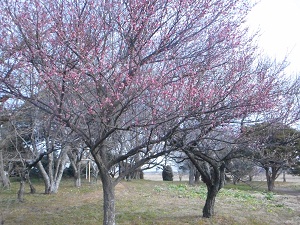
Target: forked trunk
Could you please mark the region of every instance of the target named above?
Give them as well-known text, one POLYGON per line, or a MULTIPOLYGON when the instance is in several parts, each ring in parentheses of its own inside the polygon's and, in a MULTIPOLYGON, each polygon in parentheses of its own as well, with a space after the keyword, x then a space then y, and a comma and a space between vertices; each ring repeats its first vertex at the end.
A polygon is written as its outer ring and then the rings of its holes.
POLYGON ((79 188, 80 186, 81 188, 81 164, 80 162, 78 163, 74 163, 74 177, 75 187, 79 188))
POLYGON ((205 205, 203 209, 203 217, 205 218, 209 218, 213 216, 214 214, 215 199, 220 189, 223 188, 225 180, 225 165, 223 162, 220 166, 216 165, 212 168, 211 169, 211 175, 213 176, 208 176, 204 177, 204 181, 207 187, 207 196, 205 205))
POLYGON ((207 186, 207 191, 208 189, 205 205, 203 209, 203 217, 205 218, 209 218, 213 216, 214 215, 214 211, 215 199, 218 192, 217 188, 216 188, 213 186, 207 186))
POLYGON ((42 175, 44 181, 45 187, 45 194, 50 194, 57 193, 62 177, 66 162, 66 151, 62 152, 58 159, 56 165, 56 169, 55 167, 53 163, 54 163, 53 155, 52 153, 48 155, 48 171, 46 171, 40 160, 37 165, 42 175))
POLYGON ((267 181, 268 190, 269 192, 273 192, 274 190, 275 185, 275 181, 277 177, 277 171, 279 171, 275 169, 277 168, 267 168, 269 167, 265 168, 267 181))

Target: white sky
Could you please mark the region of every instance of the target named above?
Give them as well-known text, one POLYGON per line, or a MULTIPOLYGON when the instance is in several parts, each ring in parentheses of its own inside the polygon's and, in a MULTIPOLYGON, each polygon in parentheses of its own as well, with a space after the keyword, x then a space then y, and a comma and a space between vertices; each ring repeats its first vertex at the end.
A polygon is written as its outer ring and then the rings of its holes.
POLYGON ((288 55, 288 60, 290 64, 286 71, 291 75, 296 73, 300 74, 300 0, 261 0, 253 9, 248 18, 249 23, 251 28, 256 29, 260 29, 261 36, 259 40, 259 44, 270 57, 281 59, 286 55, 288 55))

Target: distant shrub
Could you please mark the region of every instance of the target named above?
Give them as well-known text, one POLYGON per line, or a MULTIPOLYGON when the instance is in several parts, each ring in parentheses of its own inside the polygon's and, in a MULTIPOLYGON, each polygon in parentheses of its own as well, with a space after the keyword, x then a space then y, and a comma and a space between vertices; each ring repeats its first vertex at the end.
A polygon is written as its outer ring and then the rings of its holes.
POLYGON ((164 166, 163 169, 162 176, 164 181, 173 181, 173 172, 171 166, 167 165, 168 166, 164 166))

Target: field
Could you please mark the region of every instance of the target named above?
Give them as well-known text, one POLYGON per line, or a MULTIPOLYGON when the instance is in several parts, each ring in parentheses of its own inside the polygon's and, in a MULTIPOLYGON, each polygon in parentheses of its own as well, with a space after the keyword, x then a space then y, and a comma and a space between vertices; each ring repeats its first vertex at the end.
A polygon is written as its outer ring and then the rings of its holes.
MULTIPOLYGON (((186 181, 179 181, 167 182, 159 181, 157 176, 145 175, 146 180, 122 181, 116 188, 116 216, 117 224, 174 224, 178 225, 185 224, 250 224, 264 225, 269 224, 300 224, 300 182, 296 181, 283 183, 279 180, 276 184, 278 192, 272 193, 265 193, 266 187, 265 182, 259 181, 252 182, 251 187, 245 184, 232 185, 228 184, 218 195, 215 208, 216 214, 212 219, 202 219, 201 214, 205 199, 206 190, 203 184, 196 186, 189 186, 186 181)), ((16 202, 18 183, 14 181, 10 190, 0 190, 0 224, 17 224, 32 225, 55 224, 59 225, 88 224, 102 224, 102 196, 101 183, 90 183, 84 182, 80 189, 74 188, 72 180, 63 180, 58 194, 46 195, 42 194, 44 189, 42 181, 35 181, 35 186, 38 194, 29 194, 29 186, 26 190, 25 203, 16 202)))

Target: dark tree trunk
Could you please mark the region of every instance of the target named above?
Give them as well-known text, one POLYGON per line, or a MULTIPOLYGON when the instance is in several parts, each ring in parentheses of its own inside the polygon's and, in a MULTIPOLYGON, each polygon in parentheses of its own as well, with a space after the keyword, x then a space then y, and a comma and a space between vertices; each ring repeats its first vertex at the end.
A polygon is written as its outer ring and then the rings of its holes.
POLYGON ((207 176, 205 180, 204 178, 207 188, 207 196, 205 205, 203 209, 203 217, 205 218, 209 218, 213 216, 214 214, 214 210, 215 200, 217 195, 221 188, 223 188, 225 180, 225 165, 223 162, 221 165, 213 167, 212 170, 213 171, 212 175, 209 180, 207 176))
POLYGON ((269 179, 267 182, 268 190, 269 192, 273 192, 274 191, 275 183, 273 179, 269 179))
POLYGON ((20 175, 20 187, 18 191, 17 197, 19 202, 24 202, 24 197, 25 187, 26 179, 25 172, 21 172, 20 175))
POLYGON ((36 192, 36 190, 31 181, 29 176, 29 172, 26 177, 27 182, 29 183, 30 188, 30 192, 31 194, 35 194, 36 192))
POLYGON ((102 182, 103 193, 104 203, 103 201, 104 216, 103 225, 115 225, 115 200, 114 185, 112 180, 108 174, 103 176, 101 176, 102 182))
POLYGON ((35 188, 32 184, 33 183, 29 182, 30 188, 30 192, 31 194, 35 194, 36 193, 36 189, 35 188))
POLYGON ((266 172, 267 183, 268 189, 269 192, 273 192, 275 187, 275 181, 277 177, 277 175, 278 169, 276 168, 272 168, 266 167, 264 168, 266 172))
POLYGON ((97 165, 102 183, 103 195, 103 215, 104 213, 103 221, 103 225, 115 225, 115 186, 117 182, 110 175, 110 173, 105 159, 105 155, 98 154, 98 152, 102 153, 105 151, 98 151, 98 149, 90 150, 94 158, 97 165))
POLYGON ((2 187, 5 189, 9 189, 10 187, 10 183, 9 179, 4 170, 3 156, 2 149, 0 149, 0 178, 2 183, 2 187))
POLYGON ((251 175, 249 175, 249 181, 252 182, 253 180, 253 176, 251 175))
POLYGON ((196 170, 195 175, 195 183, 198 184, 200 183, 200 179, 201 173, 200 175, 199 171, 196 170))
POLYGON ((233 179, 233 184, 235 185, 240 182, 239 181, 240 179, 238 177, 234 176, 233 179))
POLYGON ((286 171, 287 170, 283 169, 283 182, 286 182, 286 171))
POLYGON ((205 218, 209 218, 213 216, 214 214, 214 209, 215 199, 217 195, 218 191, 218 190, 215 185, 214 187, 213 185, 211 186, 207 185, 207 191, 208 189, 205 205, 203 209, 203 217, 205 218))
POLYGON ((189 172, 189 185, 194 185, 195 183, 195 169, 194 165, 190 165, 189 172))
POLYGON ((74 163, 73 170, 74 168, 74 183, 75 187, 80 188, 81 186, 81 162, 76 162, 78 163, 74 163))
POLYGON ((225 163, 223 162, 218 162, 208 157, 200 152, 197 152, 197 156, 202 158, 204 160, 202 161, 197 161, 194 157, 190 152, 187 151, 185 152, 191 161, 195 166, 195 167, 201 175, 202 181, 206 184, 207 188, 207 196, 205 205, 203 209, 203 217, 205 218, 209 218, 213 216, 214 214, 214 210, 215 200, 218 193, 221 188, 223 188, 225 181, 225 163))

